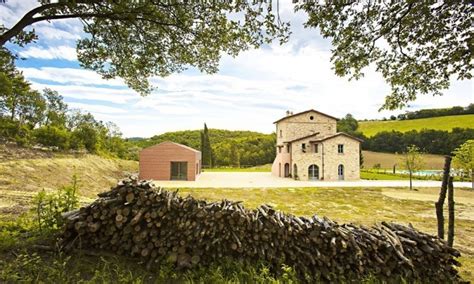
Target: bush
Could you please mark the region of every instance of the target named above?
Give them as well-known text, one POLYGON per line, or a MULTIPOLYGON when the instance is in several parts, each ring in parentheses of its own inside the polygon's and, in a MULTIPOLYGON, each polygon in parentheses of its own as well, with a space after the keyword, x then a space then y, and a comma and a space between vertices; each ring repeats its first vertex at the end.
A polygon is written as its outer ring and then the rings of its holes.
POLYGON ((34 135, 36 142, 37 142, 45 146, 50 146, 57 147, 62 150, 65 150, 69 148, 70 137, 70 133, 66 129, 53 126, 44 126, 34 130, 34 135))
POLYGON ((58 229, 62 226, 63 222, 61 214, 72 210, 78 206, 78 199, 77 195, 78 191, 78 180, 76 175, 73 175, 71 185, 61 187, 55 193, 47 193, 44 189, 34 198, 35 208, 33 209, 36 216, 36 221, 40 231, 54 231, 58 229))

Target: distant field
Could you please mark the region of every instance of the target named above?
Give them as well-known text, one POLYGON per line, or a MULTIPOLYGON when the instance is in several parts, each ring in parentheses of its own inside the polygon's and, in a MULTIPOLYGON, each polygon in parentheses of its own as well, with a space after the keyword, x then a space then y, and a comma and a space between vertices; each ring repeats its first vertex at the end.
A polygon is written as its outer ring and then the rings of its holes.
POLYGON ((242 168, 228 167, 211 168, 207 169, 203 169, 204 172, 270 172, 271 170, 271 164, 265 164, 267 165, 263 165, 251 167, 242 168))
POLYGON ((359 130, 365 135, 369 137, 374 136, 377 132, 397 130, 395 131, 406 132, 412 130, 430 129, 441 130, 447 130, 449 131, 456 127, 465 128, 474 128, 474 114, 469 115, 465 115, 447 116, 430 118, 396 121, 365 121, 359 122, 359 130))
MULTIPOLYGON (((397 169, 401 169, 401 164, 400 160, 402 155, 400 154, 384 153, 368 151, 362 151, 363 154, 364 168, 368 169, 373 168, 375 164, 380 164, 382 169, 392 169, 395 164, 397 165, 397 169)), ((444 158, 442 155, 424 154, 423 159, 424 164, 423 169, 430 170, 442 170, 444 165, 444 158)))

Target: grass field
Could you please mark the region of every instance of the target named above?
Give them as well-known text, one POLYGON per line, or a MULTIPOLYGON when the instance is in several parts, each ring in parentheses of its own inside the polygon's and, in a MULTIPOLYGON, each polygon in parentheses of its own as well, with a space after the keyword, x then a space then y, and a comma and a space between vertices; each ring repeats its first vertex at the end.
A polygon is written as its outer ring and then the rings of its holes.
MULTIPOLYGON (((367 151, 362 151, 363 159, 364 165, 363 163, 364 168, 368 169, 373 168, 375 164, 380 164, 382 169, 392 169, 393 165, 397 165, 397 169, 402 169, 401 164, 402 164, 400 160, 402 156, 401 154, 386 153, 367 151)), ((424 154, 423 153, 422 157, 424 165, 422 169, 431 170, 442 170, 444 165, 444 158, 442 155, 424 154)))
POLYGON ((445 130, 449 131, 454 128, 458 127, 463 128, 474 128, 474 114, 470 115, 464 115, 448 116, 428 118, 410 120, 392 121, 393 120, 386 121, 360 121, 358 130, 368 137, 374 136, 377 132, 397 130, 395 131, 406 132, 412 130, 430 129, 441 130, 445 130))

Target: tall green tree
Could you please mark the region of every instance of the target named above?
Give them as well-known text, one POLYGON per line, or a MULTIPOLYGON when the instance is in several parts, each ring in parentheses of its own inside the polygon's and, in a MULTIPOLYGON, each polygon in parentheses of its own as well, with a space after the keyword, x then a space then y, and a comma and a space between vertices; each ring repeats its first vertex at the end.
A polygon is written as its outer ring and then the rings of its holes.
POLYGON ((22 46, 37 39, 37 35, 31 25, 39 22, 75 18, 80 19, 88 36, 79 40, 77 46, 78 59, 83 67, 96 71, 105 78, 121 77, 132 88, 142 94, 147 94, 152 90, 148 78, 155 75, 164 76, 181 71, 190 66, 194 66, 203 72, 214 73, 218 70, 218 62, 223 53, 234 56, 250 48, 256 48, 276 38, 282 42, 286 41, 289 33, 288 24, 282 23, 275 11, 272 1, 165 1, 143 0, 139 1, 119 0, 65 0, 61 1, 39 0, 37 6, 29 11, 11 27, 0 26, 0 48, 8 42, 22 46))
POLYGON ((364 75, 363 70, 371 64, 380 72, 391 87, 391 93, 387 95, 382 109, 395 109, 405 106, 420 94, 442 95, 442 90, 449 88, 451 77, 460 80, 471 79, 474 68, 473 54, 474 50, 473 45, 472 15, 474 14, 474 5, 469 0, 449 1, 418 1, 414 0, 402 1, 380 1, 366 0, 360 1, 350 0, 348 1, 297 1, 296 10, 305 11, 309 17, 305 24, 306 28, 318 28, 323 37, 331 38, 333 47, 331 59, 335 73, 340 76, 358 79, 364 75))
POLYGON ((471 178, 472 185, 472 189, 474 189, 474 140, 468 140, 463 144, 455 150, 453 151, 454 157, 453 161, 455 166, 460 169, 467 171, 470 174, 471 178))
POLYGON ((44 125, 52 125, 58 127, 65 127, 67 118, 67 113, 68 109, 67 105, 64 101, 62 96, 58 94, 58 92, 50 89, 46 87, 43 91, 43 96, 46 101, 46 109, 44 125))
POLYGON ((201 144, 202 164, 203 166, 212 167, 213 165, 213 155, 211 143, 209 137, 209 131, 206 124, 204 124, 204 128, 202 132, 201 133, 201 144))

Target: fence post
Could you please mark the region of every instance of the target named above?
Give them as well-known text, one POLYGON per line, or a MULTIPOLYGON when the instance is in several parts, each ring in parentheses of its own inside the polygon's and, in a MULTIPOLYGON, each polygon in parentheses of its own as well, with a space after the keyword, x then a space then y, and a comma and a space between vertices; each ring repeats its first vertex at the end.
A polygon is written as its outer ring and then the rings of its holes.
POLYGON ((447 189, 450 170, 451 161, 452 157, 450 156, 445 156, 445 162, 443 172, 443 176, 442 183, 439 195, 439 198, 435 205, 437 219, 438 233, 438 237, 442 239, 444 239, 444 223, 443 208, 444 202, 446 198, 446 193, 447 189))
POLYGON ((447 242, 450 247, 453 247, 454 237, 454 229, 455 215, 454 206, 455 208, 454 196, 453 177, 449 177, 448 188, 448 225, 447 242))

